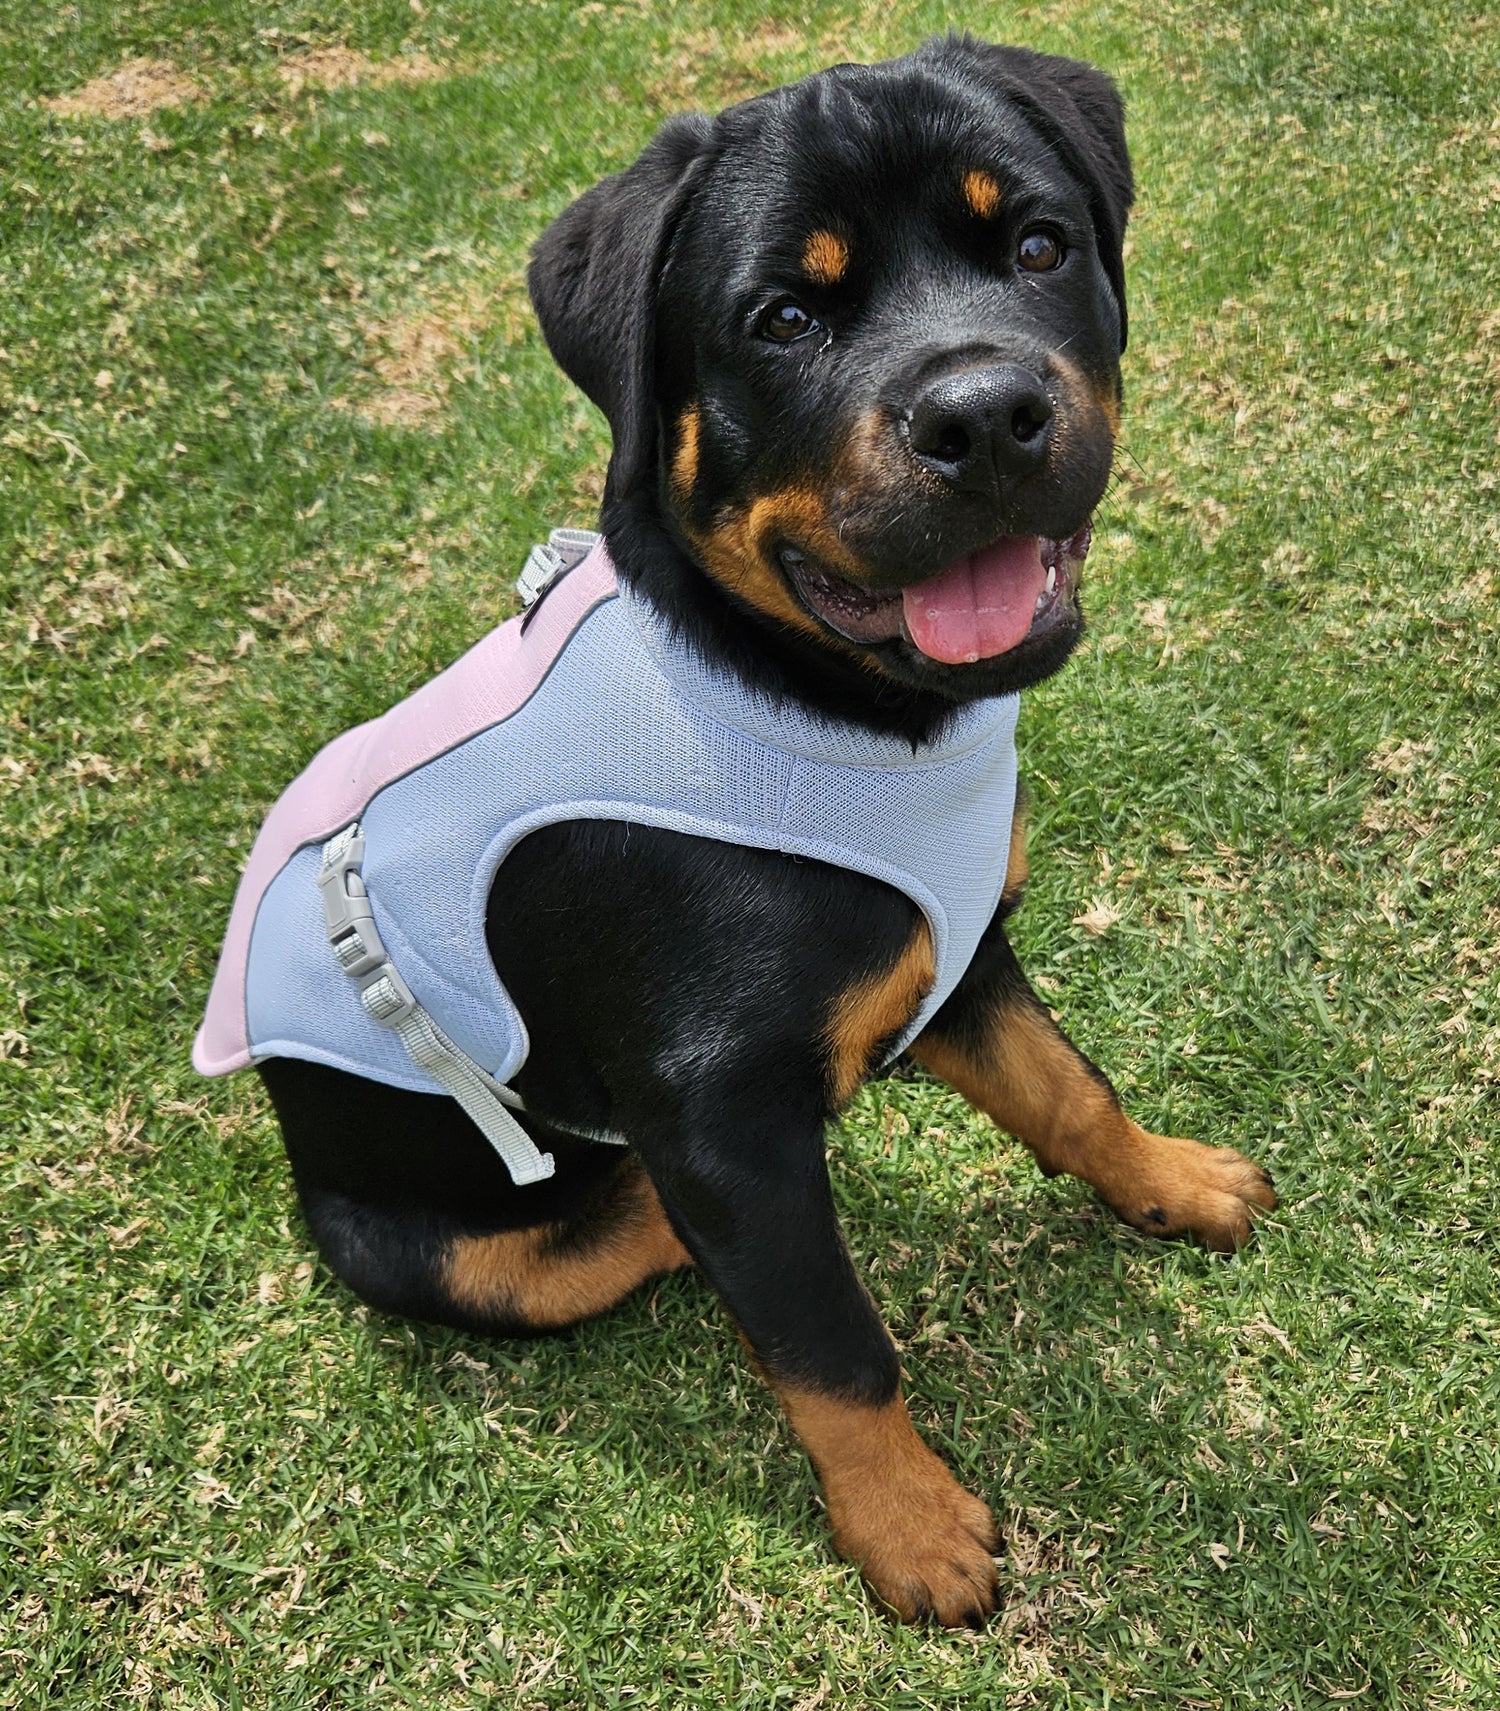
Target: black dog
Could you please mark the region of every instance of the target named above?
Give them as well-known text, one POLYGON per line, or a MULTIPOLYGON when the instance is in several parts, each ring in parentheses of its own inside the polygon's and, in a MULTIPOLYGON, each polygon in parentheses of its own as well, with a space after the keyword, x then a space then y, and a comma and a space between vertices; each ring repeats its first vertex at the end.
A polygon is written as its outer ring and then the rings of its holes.
MULTIPOLYGON (((1126 322, 1121 240, 1133 191, 1119 98, 1105 76, 1071 61, 949 38, 877 67, 839 66, 721 113, 674 120, 629 169, 582 196, 540 238, 529 278, 545 336, 563 368, 607 413, 615 440, 601 522, 617 570, 712 667, 831 720, 904 738, 918 754, 972 702, 1025 689, 1060 668, 1082 633, 1076 581, 1112 463, 1126 322), (913 600, 966 557, 996 600, 913 600)), ((553 1179, 517 1189, 459 1105, 295 1059, 263 1062, 308 1220, 333 1269, 377 1307, 486 1333, 557 1329, 607 1309, 649 1276, 695 1262, 720 1294, 818 1468, 837 1546, 902 1617, 976 1622, 994 1605, 993 1522, 914 1433, 902 1400, 896 1351, 844 1248, 828 1188, 823 1128, 912 1020, 934 977, 933 941, 921 911, 901 890, 843 868, 647 826, 586 819, 535 831, 515 848, 489 898, 487 945, 531 1035, 532 1053, 516 1080, 530 1132, 558 1159, 553 1179), (606 1128, 628 1138, 628 1152, 577 1138, 606 1128)), ((1003 929, 1027 873, 1018 814, 1003 897, 961 983, 911 1046, 914 1057, 1032 1149, 1044 1171, 1077 1174, 1139 1229, 1233 1249, 1276 1198, 1265 1175, 1237 1153, 1146 1133, 1124 1116, 1108 1081, 1060 1033, 1019 969, 1003 929)))

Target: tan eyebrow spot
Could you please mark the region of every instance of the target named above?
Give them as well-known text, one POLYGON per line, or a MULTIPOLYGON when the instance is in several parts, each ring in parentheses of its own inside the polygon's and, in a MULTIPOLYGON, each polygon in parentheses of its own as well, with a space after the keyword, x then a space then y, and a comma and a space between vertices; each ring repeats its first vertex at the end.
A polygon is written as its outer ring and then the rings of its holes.
POLYGON ((850 256, 849 246, 845 240, 832 231, 821 229, 814 231, 807 240, 802 254, 802 268, 807 277, 816 283, 824 285, 835 285, 842 279, 848 267, 850 256))
POLYGON ((971 169, 963 175, 962 188, 965 200, 971 211, 980 218, 987 220, 994 218, 1000 209, 1002 199, 999 185, 990 173, 977 169, 971 169))

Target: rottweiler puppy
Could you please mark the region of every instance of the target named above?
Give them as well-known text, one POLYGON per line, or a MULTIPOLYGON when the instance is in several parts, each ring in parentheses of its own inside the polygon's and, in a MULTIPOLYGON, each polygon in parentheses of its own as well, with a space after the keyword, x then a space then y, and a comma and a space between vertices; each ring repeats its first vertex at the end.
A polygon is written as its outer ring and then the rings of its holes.
MULTIPOLYGON (((1077 62, 950 37, 882 65, 841 65, 720 112, 672 120, 631 167, 581 196, 540 237, 529 280, 545 337, 564 370, 608 416, 614 441, 600 523, 617 575, 709 669, 829 724, 898 738, 918 758, 979 701, 1014 695, 1060 669, 1082 634, 1079 585, 1118 430, 1127 311, 1121 247, 1133 189, 1119 97, 1106 76, 1077 62)), ((934 934, 913 897, 867 872, 647 825, 580 818, 532 832, 506 858, 487 902, 488 953, 524 1019, 532 1050, 514 1083, 527 1129, 558 1161, 552 1179, 517 1188, 458 1104, 291 1057, 262 1062, 308 1222, 334 1270, 376 1307, 487 1334, 550 1332, 605 1311, 649 1277, 694 1263, 717 1291, 816 1466, 837 1546, 900 1617, 975 1624, 995 1605, 991 1511, 959 1485, 910 1424, 894 1346, 844 1247, 829 1189, 824 1127, 903 1037, 935 980, 934 934)), ((1276 1197, 1265 1174, 1237 1152, 1147 1133, 1125 1115, 1107 1078, 1066 1039, 1019 969, 1004 928, 1027 876, 1022 817, 1014 814, 1004 889, 961 979, 908 1049, 1032 1152, 1045 1172, 1077 1175, 1137 1229, 1232 1250, 1276 1197)))

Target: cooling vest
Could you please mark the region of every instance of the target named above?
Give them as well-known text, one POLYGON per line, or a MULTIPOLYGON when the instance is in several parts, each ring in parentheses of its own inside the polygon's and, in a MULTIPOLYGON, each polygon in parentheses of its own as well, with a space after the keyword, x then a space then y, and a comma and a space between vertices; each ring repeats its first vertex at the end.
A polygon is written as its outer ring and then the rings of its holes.
POLYGON ((471 1113, 493 1106, 502 1135, 476 1115, 519 1181, 551 1173, 504 1108, 521 1103, 508 1086, 530 1052, 526 1025, 496 974, 484 937, 487 900, 514 845, 539 827, 576 819, 628 821, 834 864, 887 882, 913 898, 931 927, 937 979, 896 1050, 917 1034, 960 980, 995 909, 1004 883, 1016 786, 1016 696, 984 700, 960 709, 940 740, 919 746, 762 695, 693 652, 649 603, 618 582, 602 540, 579 531, 556 531, 549 570, 562 573, 531 611, 496 628, 451 667, 379 718, 346 732, 323 749, 271 809, 243 873, 192 1062, 211 1077, 275 1056, 311 1060, 397 1087, 456 1096, 471 1113))

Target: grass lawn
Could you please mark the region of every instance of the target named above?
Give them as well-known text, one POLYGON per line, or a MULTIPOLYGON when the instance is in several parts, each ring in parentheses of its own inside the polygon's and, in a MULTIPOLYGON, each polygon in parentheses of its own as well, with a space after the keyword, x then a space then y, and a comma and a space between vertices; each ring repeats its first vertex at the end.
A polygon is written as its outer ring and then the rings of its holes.
POLYGON ((5 1328, 0 1341, 0 1707, 610 1707, 1491 1707, 1500 1702, 1500 1292, 1496 1282, 1500 1132, 1500 668, 1500 16, 1486 0, 1156 0, 555 3, 551 0, 159 0, 65 8, 0 2, 0 1088, 5 1328), (948 24, 1097 60, 1124 84, 1139 174, 1125 447, 1090 562, 1091 641, 1064 677, 1028 698, 1021 731, 1036 820, 1021 952, 1048 997, 1150 1127, 1244 1147, 1275 1170, 1285 1204, 1236 1260, 1150 1245, 920 1077, 868 1089, 831 1141, 849 1238, 902 1345, 918 1422, 1003 1521, 1005 1609, 983 1636, 894 1629, 826 1549, 815 1482, 704 1285, 679 1277, 568 1339, 511 1347, 380 1319, 329 1278, 298 1221, 276 1132, 254 1078, 202 1084, 186 1061, 240 864, 266 805, 324 739, 408 692, 506 611, 524 550, 553 523, 591 521, 607 445, 602 422, 551 366, 525 302, 521 266, 544 221, 685 105, 715 105, 839 58, 883 57, 948 24))

